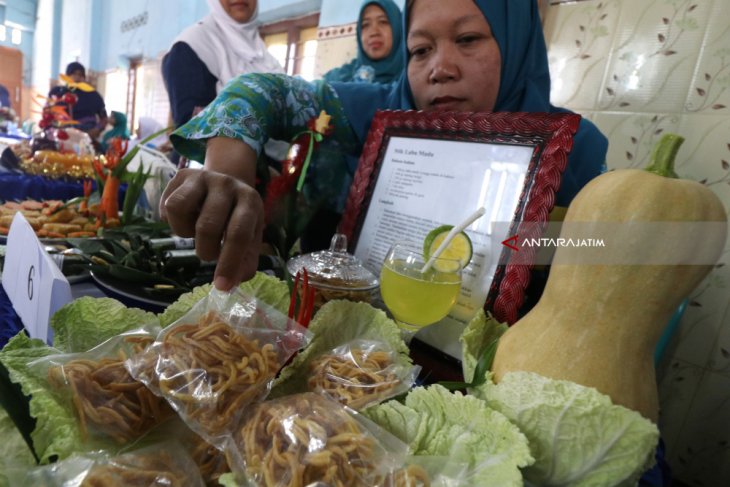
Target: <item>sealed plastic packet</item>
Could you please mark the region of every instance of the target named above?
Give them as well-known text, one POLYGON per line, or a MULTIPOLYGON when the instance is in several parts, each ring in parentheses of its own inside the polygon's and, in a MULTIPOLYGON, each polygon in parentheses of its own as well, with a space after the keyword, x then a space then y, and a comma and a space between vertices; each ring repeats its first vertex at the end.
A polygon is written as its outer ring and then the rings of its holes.
POLYGON ((247 405, 265 398, 277 373, 290 357, 309 341, 310 334, 302 327, 278 311, 238 291, 226 293, 214 289, 185 315, 161 331, 155 342, 142 353, 127 361, 127 368, 133 376, 147 385, 156 394, 165 398, 189 427, 211 444, 220 448, 236 428, 241 415, 247 405))
POLYGON ((153 429, 136 443, 135 447, 141 448, 148 445, 170 442, 181 446, 197 467, 204 484, 210 487, 220 487, 219 479, 222 475, 230 472, 225 455, 222 451, 207 442, 187 426, 179 416, 175 415, 168 420, 153 429))
POLYGON ((46 379, 53 390, 62 397, 78 418, 82 436, 86 439, 114 440, 117 444, 124 445, 139 438, 153 427, 174 414, 169 405, 132 377, 125 367, 125 361, 143 350, 153 342, 159 328, 150 327, 129 331, 113 337, 87 352, 79 353, 51 355, 29 363, 27 367, 38 376, 46 379))
POLYGON ((326 394, 337 401, 356 410, 360 410, 405 392, 413 386, 420 370, 420 366, 407 366, 398 362, 398 354, 385 342, 381 341, 358 339, 349 342, 316 357, 309 364, 310 375, 306 385, 309 391, 326 394))
POLYGON ((227 473, 231 470, 228 465, 227 460, 224 453, 220 450, 206 441, 195 433, 191 432, 193 436, 185 446, 197 467, 206 486, 220 486, 218 480, 220 476, 227 473))
POLYGON ((483 485, 483 479, 477 480, 470 478, 469 466, 446 456, 422 456, 410 456, 405 459, 405 464, 392 470, 378 487, 453 487, 471 485, 483 485))
POLYGON ((260 403, 247 413, 245 420, 225 449, 229 465, 240 481, 267 487, 322 485, 336 487, 369 487, 382 485, 390 473, 402 466, 408 450, 407 445, 354 411, 323 395, 308 392, 283 397, 260 403))
POLYGON ((121 454, 111 455, 103 451, 91 452, 81 455, 75 455, 56 463, 31 470, 25 473, 22 479, 17 479, 17 484, 38 487, 125 487, 134 486, 157 487, 205 487, 198 470, 190 457, 183 448, 170 442, 166 442, 121 454))

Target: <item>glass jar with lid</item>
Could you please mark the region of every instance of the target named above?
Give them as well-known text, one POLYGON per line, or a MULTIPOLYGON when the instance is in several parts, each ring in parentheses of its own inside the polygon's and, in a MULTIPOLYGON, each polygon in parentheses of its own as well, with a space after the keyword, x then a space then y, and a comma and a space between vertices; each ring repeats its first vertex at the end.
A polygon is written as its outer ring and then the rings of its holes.
POLYGON ((342 234, 334 234, 329 249, 315 252, 294 257, 288 261, 287 266, 288 271, 292 276, 306 268, 309 278, 309 283, 315 290, 315 311, 325 303, 331 300, 342 299, 372 303, 377 296, 379 284, 377 277, 370 271, 364 267, 358 258, 347 252, 347 237, 342 234))

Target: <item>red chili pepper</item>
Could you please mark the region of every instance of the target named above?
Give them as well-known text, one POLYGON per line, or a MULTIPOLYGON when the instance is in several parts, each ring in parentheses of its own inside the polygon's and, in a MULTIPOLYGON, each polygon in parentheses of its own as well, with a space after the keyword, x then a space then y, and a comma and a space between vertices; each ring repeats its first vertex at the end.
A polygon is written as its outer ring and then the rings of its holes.
POLYGON ((303 323, 306 312, 307 297, 309 290, 309 282, 307 269, 303 267, 303 274, 302 297, 300 304, 300 308, 298 312, 297 320, 301 325, 307 326, 303 323))
POLYGON ((306 268, 303 268, 303 282, 301 292, 302 297, 300 303, 300 307, 297 321, 306 328, 309 324, 313 315, 315 292, 315 288, 309 285, 309 277, 306 268))
POLYGON ((314 306, 315 292, 315 287, 310 287, 308 294, 308 298, 306 308, 306 313, 303 325, 307 328, 309 324, 313 315, 314 306))

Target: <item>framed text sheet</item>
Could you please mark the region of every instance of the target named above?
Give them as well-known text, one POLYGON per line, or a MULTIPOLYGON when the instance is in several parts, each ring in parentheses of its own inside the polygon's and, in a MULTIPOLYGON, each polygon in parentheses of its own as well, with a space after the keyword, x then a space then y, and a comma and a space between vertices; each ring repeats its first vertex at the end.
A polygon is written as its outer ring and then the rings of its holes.
POLYGON ((465 230, 472 243, 473 253, 471 263, 463 270, 461 294, 447 318, 420 331, 415 337, 457 358, 460 356, 458 338, 465 325, 479 308, 484 308, 502 322, 513 323, 524 300, 524 292, 529 282, 532 255, 527 251, 516 252, 509 244, 511 235, 538 236, 543 230, 554 202, 580 116, 571 114, 485 113, 429 113, 410 111, 381 111, 376 114, 350 192, 340 230, 347 235, 352 251, 377 275, 389 247, 397 241, 421 245, 429 231, 441 225, 456 225, 480 207, 486 208, 486 214, 465 230))

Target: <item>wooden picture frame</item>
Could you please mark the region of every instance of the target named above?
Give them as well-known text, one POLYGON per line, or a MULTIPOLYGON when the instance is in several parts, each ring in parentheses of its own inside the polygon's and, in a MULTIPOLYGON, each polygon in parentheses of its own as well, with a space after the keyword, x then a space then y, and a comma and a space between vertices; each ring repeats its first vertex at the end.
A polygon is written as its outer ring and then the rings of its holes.
MULTIPOLYGON (((485 202, 493 206, 481 220, 492 227, 489 239, 482 242, 488 247, 492 276, 482 275, 478 280, 491 277, 483 302, 483 308, 504 323, 515 323, 524 299, 534 255, 528 248, 516 253, 505 241, 511 235, 519 234, 520 238, 539 237, 547 224, 581 117, 575 114, 515 113, 474 113, 395 111, 377 111, 373 120, 348 197, 339 230, 348 237, 350 251, 362 259, 373 271, 378 272, 377 258, 383 253, 387 238, 374 229, 391 210, 401 208, 413 218, 429 222, 428 212, 437 211, 441 215, 430 224, 457 224, 485 202), (494 174, 499 174, 501 195, 494 195, 492 181, 494 174), (431 196, 441 193, 452 208, 440 209, 440 200, 431 196), (426 207, 419 211, 412 199, 422 199, 426 207), (505 222, 487 221, 499 214, 505 222), (435 174, 438 167, 448 168, 445 174, 435 174), (510 168, 500 173, 497 166, 510 168), (516 168, 524 173, 514 175, 516 168), (371 200, 377 194, 377 202, 371 200)), ((409 236, 413 243, 421 242, 428 230, 414 227, 396 233, 399 239, 409 236)), ((476 242, 475 257, 481 251, 476 242)))

